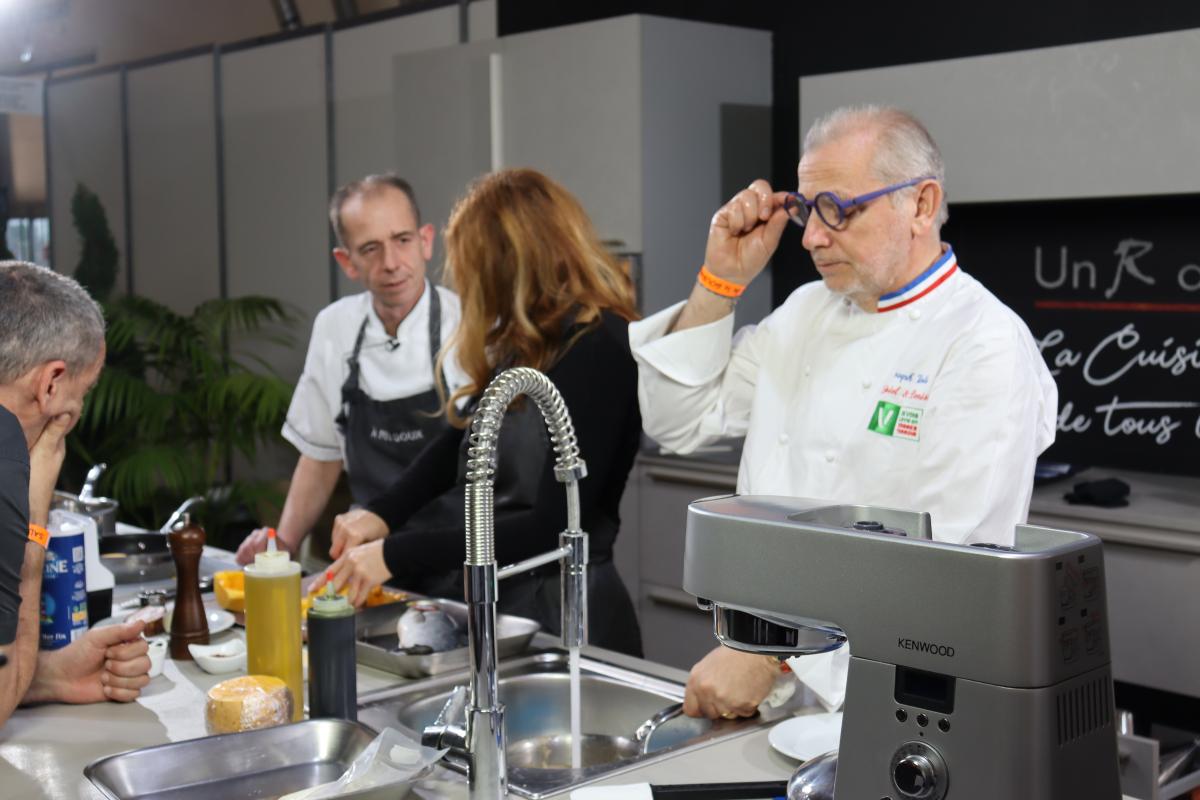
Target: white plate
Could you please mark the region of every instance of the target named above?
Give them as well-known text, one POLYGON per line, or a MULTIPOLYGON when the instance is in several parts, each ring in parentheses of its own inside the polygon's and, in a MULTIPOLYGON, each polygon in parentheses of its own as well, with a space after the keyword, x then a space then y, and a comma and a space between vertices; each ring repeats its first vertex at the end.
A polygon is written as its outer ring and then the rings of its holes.
MULTIPOLYGON (((206 608, 207 614, 208 631, 210 635, 220 633, 233 627, 235 620, 231 612, 221 609, 206 608)), ((173 609, 173 603, 167 603, 167 612, 164 618, 164 628, 169 633, 171 625, 171 616, 173 609)))
POLYGON ((842 722, 842 712, 804 715, 791 718, 780 723, 769 731, 768 738, 771 745, 779 752, 791 758, 801 761, 805 761, 827 752, 838 749, 842 722))
MULTIPOLYGON (((235 619, 232 613, 222 609, 206 608, 208 619, 208 627, 210 635, 222 632, 233 627, 235 619)), ((118 615, 99 621, 92 627, 103 627, 123 623, 125 619, 134 609, 129 609, 118 615)), ((171 612, 173 611, 173 603, 169 602, 165 605, 167 610, 164 619, 164 627, 169 633, 171 612)))

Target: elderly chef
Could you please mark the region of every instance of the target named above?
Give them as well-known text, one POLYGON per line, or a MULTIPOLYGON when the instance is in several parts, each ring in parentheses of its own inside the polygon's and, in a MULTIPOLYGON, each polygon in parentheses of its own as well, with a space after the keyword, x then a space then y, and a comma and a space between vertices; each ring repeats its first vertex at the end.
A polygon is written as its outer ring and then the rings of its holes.
MULTIPOLYGON (((426 262, 432 257, 434 225, 422 224, 413 188, 398 175, 372 175, 339 188, 330 201, 330 220, 339 243, 332 253, 348 278, 362 283, 368 291, 341 298, 317 314, 303 372, 299 379, 282 433, 300 452, 278 528, 278 543, 294 553, 323 511, 345 465, 354 502, 362 504, 387 488, 430 440, 446 426, 435 386, 434 365, 441 345, 459 324, 460 308, 457 296, 447 289, 433 286, 426 278, 426 262)), ((266 529, 258 529, 243 541, 236 558, 246 564, 267 545, 266 529)), ((462 509, 452 509, 456 519, 462 509)))
MULTIPOLYGON (((688 300, 630 326, 631 345, 639 366, 639 394, 645 430, 667 449, 685 454, 721 436, 745 436, 737 491, 931 511, 935 538, 943 541, 1012 543, 1015 525, 1026 520, 1036 456, 1054 441, 1057 389, 1024 322, 960 267, 953 249, 939 238, 948 215, 944 200, 944 165, 937 146, 919 120, 895 108, 840 108, 814 123, 805 138, 796 193, 775 191, 761 179, 734 197, 712 217, 703 267, 688 300), (789 222, 799 226, 821 280, 804 284, 759 324, 733 334, 733 307, 740 292, 763 270, 789 222)), ((772 659, 717 647, 692 669, 685 704, 686 713, 711 717, 751 715, 775 683, 781 667, 772 659)), ((832 707, 844 697, 845 648, 835 654, 792 659, 798 674, 832 707)))

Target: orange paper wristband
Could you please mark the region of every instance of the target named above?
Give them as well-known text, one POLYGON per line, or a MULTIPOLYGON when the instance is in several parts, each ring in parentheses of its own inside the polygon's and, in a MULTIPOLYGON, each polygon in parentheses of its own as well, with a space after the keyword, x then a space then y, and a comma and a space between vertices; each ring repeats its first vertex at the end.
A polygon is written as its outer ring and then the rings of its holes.
POLYGON ((727 298, 736 299, 744 292, 746 287, 720 278, 712 274, 706 266, 702 266, 697 279, 703 287, 714 293, 727 298))
POLYGON ((47 547, 50 536, 48 530, 44 527, 36 524, 30 523, 28 527, 28 539, 44 548, 47 547))

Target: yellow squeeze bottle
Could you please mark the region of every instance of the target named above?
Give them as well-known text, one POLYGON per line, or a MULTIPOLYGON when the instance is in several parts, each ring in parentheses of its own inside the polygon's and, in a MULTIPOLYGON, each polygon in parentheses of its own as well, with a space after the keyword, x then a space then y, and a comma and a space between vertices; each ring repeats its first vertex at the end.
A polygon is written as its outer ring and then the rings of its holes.
POLYGON ((287 684, 293 700, 293 721, 303 720, 304 700, 301 643, 300 598, 300 564, 290 560, 288 552, 277 549, 274 529, 269 529, 267 551, 256 554, 254 563, 245 567, 245 620, 248 673, 275 676, 287 684))

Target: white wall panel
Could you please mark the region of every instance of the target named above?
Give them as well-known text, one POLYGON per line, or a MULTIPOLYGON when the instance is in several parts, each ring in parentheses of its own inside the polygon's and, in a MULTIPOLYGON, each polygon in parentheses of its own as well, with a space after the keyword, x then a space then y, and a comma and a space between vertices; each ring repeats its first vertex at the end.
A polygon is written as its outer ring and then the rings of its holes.
POLYGON ((469 40, 475 42, 493 39, 497 37, 497 0, 476 0, 469 5, 469 40))
POLYGON ((433 223, 437 232, 431 269, 440 272, 445 256, 444 229, 453 205, 470 181, 490 170, 490 129, 488 87, 488 54, 493 48, 488 44, 470 44, 399 56, 395 60, 395 115, 399 121, 393 145, 397 162, 406 165, 399 171, 409 179, 418 195, 423 221, 433 223), (421 109, 434 109, 436 113, 421 113, 421 109), (428 76, 438 75, 437 81, 431 81, 428 76))
POLYGON ((576 195, 592 219, 602 240, 621 240, 620 249, 642 251, 642 198, 638 190, 642 174, 640 102, 642 75, 638 17, 629 16, 502 38, 501 66, 502 92, 503 167, 533 167, 555 179, 576 195))
POLYGON ((294 306, 301 313, 296 345, 288 349, 264 346, 261 352, 287 380, 299 377, 313 317, 330 299, 327 225, 325 211, 327 197, 324 38, 311 36, 222 55, 222 97, 228 278, 229 296, 260 294, 276 297, 294 306))
MULTIPOLYGON (((397 68, 407 54, 447 47, 459 42, 459 8, 448 7, 336 31, 333 38, 335 180, 340 185, 373 173, 394 171, 411 181, 425 216, 437 226, 439 237, 432 266, 437 273, 443 260, 440 232, 449 208, 442 195, 454 197, 461 188, 456 171, 451 174, 429 169, 430 160, 437 162, 446 149, 436 147, 437 138, 426 141, 425 132, 430 129, 446 130, 447 114, 454 116, 462 100, 452 94, 433 94, 431 88, 439 83, 414 65, 397 68)), ((471 41, 491 40, 496 36, 496 8, 494 0, 485 0, 470 4, 469 33, 471 41)), ((338 274, 339 296, 360 291, 361 287, 338 274)))
POLYGON ((219 269, 216 135, 214 97, 213 55, 209 54, 133 69, 128 74, 130 185, 135 291, 185 314, 198 304, 219 296, 219 269))
POLYGON ((1200 29, 1082 44, 809 77, 800 80, 801 131, 819 115, 845 103, 880 102, 908 108, 927 124, 946 156, 948 201, 979 201, 1181 193, 1200 191, 1200 29))
MULTIPOLYGON (((641 103, 642 127, 642 199, 644 223, 643 311, 650 314, 686 298, 703 261, 708 229, 713 214, 726 200, 731 187, 722 186, 724 166, 743 167, 738 191, 757 177, 770 178, 770 133, 755 142, 737 136, 731 143, 722 136, 741 133, 722 121, 723 106, 771 106, 771 34, 764 32, 644 16, 641 46, 643 84, 641 103), (734 148, 749 148, 749 152, 729 152, 734 148)), ((766 271, 751 284, 736 306, 736 325, 756 322, 770 312, 770 271, 766 271)))
POLYGON ((71 201, 78 183, 82 183, 98 195, 103 206, 120 254, 116 291, 123 292, 126 285, 126 257, 120 83, 119 72, 111 72, 95 76, 50 83, 47 89, 48 160, 51 166, 49 191, 52 205, 51 234, 54 269, 65 274, 73 275, 81 253, 81 242, 72 222, 71 201))

